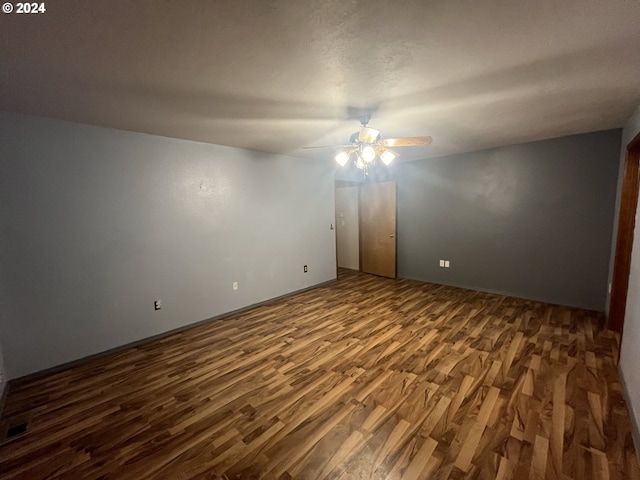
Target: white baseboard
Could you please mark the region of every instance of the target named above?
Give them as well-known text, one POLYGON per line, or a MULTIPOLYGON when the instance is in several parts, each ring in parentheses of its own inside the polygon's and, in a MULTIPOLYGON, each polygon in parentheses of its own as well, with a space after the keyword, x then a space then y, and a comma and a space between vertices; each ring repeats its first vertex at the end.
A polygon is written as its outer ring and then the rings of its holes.
POLYGON ((640 460, 640 412, 635 412, 627 386, 623 371, 619 365, 619 374, 621 382, 623 396, 625 400, 630 418, 632 435, 639 462, 640 460))

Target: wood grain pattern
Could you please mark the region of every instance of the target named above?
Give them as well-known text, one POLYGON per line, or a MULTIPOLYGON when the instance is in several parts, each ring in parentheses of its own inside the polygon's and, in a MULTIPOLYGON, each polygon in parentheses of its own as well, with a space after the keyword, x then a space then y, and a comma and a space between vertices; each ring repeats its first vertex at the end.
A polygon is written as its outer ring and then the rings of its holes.
POLYGON ((631 263, 632 248, 634 241, 634 234, 640 184, 640 132, 627 146, 619 210, 613 273, 612 278, 608 324, 608 328, 619 332, 623 331, 631 263))
POLYGON ((393 280, 342 270, 338 282, 295 295, 21 385, 11 385, 2 421, 5 427, 27 418, 27 431, 0 444, 0 470, 2 479, 80 478, 87 479, 229 479, 233 478, 302 479, 529 479, 640 479, 640 470, 631 439, 629 419, 617 374, 618 334, 602 329, 603 317, 593 312, 407 280, 393 280))
POLYGON ((397 186, 395 181, 388 182, 375 182, 362 184, 359 189, 359 230, 360 242, 359 246, 360 260, 360 271, 390 278, 396 278, 396 248, 397 186))

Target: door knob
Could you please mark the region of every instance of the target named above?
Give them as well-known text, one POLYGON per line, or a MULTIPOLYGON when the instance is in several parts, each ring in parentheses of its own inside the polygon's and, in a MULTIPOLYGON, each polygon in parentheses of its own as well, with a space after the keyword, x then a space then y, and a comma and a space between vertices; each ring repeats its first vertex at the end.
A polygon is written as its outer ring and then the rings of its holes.
POLYGON ((392 234, 388 236, 391 238, 395 238, 393 237, 396 235, 392 234))

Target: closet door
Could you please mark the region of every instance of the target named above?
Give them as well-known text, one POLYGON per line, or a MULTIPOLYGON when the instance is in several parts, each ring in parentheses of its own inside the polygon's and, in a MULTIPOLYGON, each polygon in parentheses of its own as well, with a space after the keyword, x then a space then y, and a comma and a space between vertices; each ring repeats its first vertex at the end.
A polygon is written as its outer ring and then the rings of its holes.
POLYGON ((396 182, 384 182, 380 183, 363 184, 360 188, 359 203, 360 223, 360 263, 361 271, 385 277, 396 278, 396 182))

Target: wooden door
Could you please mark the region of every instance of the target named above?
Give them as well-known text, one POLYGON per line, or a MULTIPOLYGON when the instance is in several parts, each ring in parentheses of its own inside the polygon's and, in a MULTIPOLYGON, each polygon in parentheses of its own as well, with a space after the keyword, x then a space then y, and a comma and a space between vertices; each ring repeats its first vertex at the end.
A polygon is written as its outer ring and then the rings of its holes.
POLYGON ((377 183, 363 184, 360 188, 359 202, 360 224, 360 267, 363 272, 396 279, 396 182, 377 183))
POLYGON ((609 329, 622 333, 624 324, 631 262, 632 250, 640 184, 640 135, 639 133, 627 147, 621 196, 613 274, 612 278, 611 293, 607 325, 609 329))

